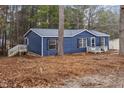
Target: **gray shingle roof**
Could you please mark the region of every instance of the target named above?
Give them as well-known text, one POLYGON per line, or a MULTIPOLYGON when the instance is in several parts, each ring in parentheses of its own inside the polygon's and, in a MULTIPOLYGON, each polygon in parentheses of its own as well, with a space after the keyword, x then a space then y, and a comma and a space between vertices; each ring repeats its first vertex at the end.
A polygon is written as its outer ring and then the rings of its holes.
MULTIPOLYGON (((42 29, 36 28, 32 28, 23 36, 26 36, 28 32, 29 33, 31 31, 32 31, 42 37, 58 37, 58 29, 42 29)), ((65 29, 64 32, 64 37, 72 37, 84 31, 87 31, 92 34, 96 36, 110 36, 107 34, 95 31, 89 31, 85 29, 81 29, 69 30, 65 29)))

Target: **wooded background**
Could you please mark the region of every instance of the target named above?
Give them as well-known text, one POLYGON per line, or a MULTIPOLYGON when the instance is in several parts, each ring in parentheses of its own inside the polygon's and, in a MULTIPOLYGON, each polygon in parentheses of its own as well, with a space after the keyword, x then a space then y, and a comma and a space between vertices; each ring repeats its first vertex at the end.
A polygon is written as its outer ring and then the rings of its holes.
MULTIPOLYGON (((0 8, 0 38, 4 38, 10 41, 11 47, 17 44, 23 43, 24 38, 23 37, 24 33, 30 29, 31 28, 54 28, 58 29, 59 21, 59 6, 41 5, 40 6, 36 5, 1 5, 0 8)), ((108 6, 90 5, 86 5, 78 6, 80 5, 76 5, 74 6, 64 6, 64 16, 65 16, 64 20, 64 25, 65 29, 90 29, 99 31, 104 32, 110 34, 111 38, 110 36, 111 39, 118 38, 119 36, 119 9, 114 6, 108 6)))

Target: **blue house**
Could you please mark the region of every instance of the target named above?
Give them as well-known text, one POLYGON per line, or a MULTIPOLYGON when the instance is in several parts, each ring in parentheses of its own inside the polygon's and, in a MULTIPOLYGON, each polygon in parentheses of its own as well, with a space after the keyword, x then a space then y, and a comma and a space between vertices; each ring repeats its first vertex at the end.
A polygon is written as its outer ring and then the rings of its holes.
MULTIPOLYGON (((109 48, 109 35, 104 33, 98 32, 93 30, 79 29, 80 30, 74 29, 76 30, 64 30, 64 52, 65 54, 70 53, 88 52, 91 51, 107 51, 109 48)), ((58 33, 58 29, 43 29, 33 28, 31 29, 25 33, 24 38, 25 36, 25 43, 27 46, 28 51, 36 53, 42 56, 52 55, 56 55, 57 53, 57 47, 58 33)))

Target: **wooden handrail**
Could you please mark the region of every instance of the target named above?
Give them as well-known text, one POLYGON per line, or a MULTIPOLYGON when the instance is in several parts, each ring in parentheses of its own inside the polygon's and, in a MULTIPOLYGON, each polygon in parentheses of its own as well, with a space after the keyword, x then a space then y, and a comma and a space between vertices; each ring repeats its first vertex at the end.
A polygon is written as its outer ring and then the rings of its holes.
POLYGON ((99 46, 93 47, 87 46, 87 52, 105 52, 109 49, 108 48, 107 46, 99 46))
POLYGON ((18 44, 20 45, 17 45, 14 47, 8 50, 8 56, 12 56, 18 53, 19 52, 27 52, 27 47, 28 46, 24 45, 18 44))

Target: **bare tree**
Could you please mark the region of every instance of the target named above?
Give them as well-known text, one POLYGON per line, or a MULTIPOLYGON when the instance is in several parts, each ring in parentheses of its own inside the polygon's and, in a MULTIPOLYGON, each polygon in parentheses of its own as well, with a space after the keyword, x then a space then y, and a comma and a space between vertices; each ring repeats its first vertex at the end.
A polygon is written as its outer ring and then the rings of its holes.
POLYGON ((16 38, 17 42, 15 43, 19 44, 19 14, 18 9, 18 5, 15 6, 16 12, 16 38))
POLYGON ((8 25, 7 22, 8 10, 8 6, 6 5, 1 5, 0 8, 0 17, 1 17, 3 21, 1 25, 0 24, 1 37, 0 37, 2 40, 2 51, 3 55, 6 55, 6 37, 7 25, 8 25))
POLYGON ((119 54, 124 55, 124 5, 121 5, 120 8, 120 26, 119 35, 120 45, 119 54))
POLYGON ((95 27, 93 26, 95 23, 96 15, 98 11, 98 6, 96 5, 91 5, 93 6, 89 6, 85 11, 86 11, 85 15, 87 23, 87 29, 93 29, 95 27))
POLYGON ((63 46, 64 40, 63 42, 64 32, 64 7, 65 6, 61 5, 59 7, 59 25, 58 38, 58 55, 63 56, 64 52, 63 46))

